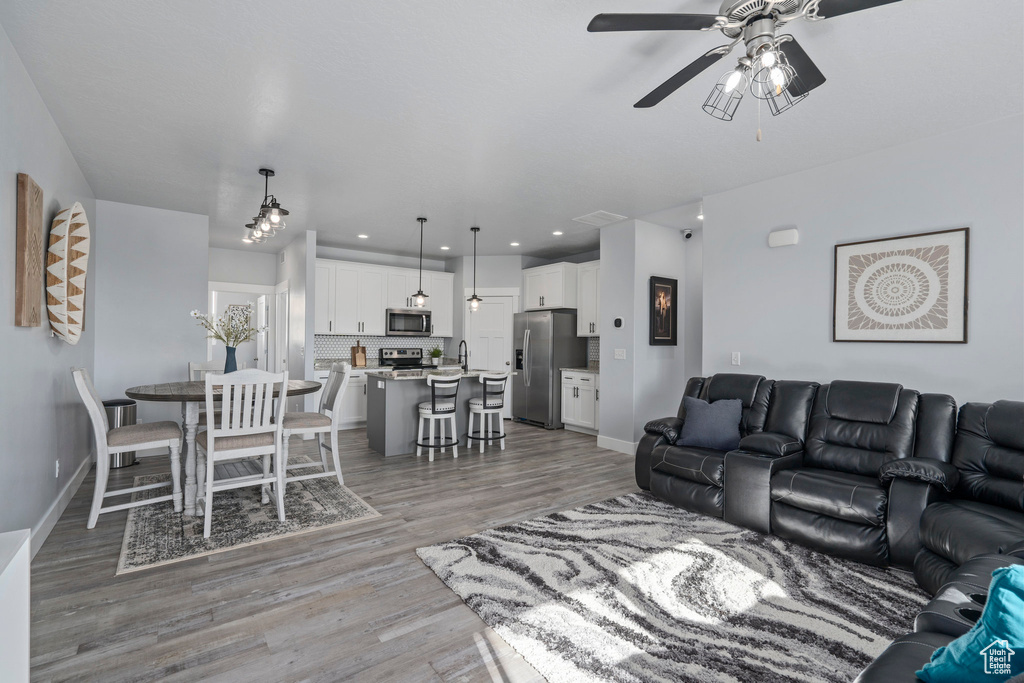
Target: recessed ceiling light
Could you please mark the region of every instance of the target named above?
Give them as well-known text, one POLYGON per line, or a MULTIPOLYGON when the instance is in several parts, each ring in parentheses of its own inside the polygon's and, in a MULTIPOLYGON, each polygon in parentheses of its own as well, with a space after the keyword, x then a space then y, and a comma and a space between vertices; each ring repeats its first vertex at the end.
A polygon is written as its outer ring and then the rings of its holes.
POLYGON ((520 243, 516 242, 512 242, 511 241, 510 246, 516 247, 520 246, 520 243))
POLYGON ((555 236, 559 236, 563 235, 563 232, 561 231, 553 231, 552 235, 553 234, 555 236))
POLYGON ((441 246, 440 249, 444 251, 446 251, 450 249, 450 247, 448 246, 441 246))
POLYGON ((702 221, 704 218, 704 217, 703 213, 701 213, 697 215, 697 219, 702 221))
POLYGON ((360 234, 356 236, 360 239, 368 239, 368 235, 364 234, 360 234))

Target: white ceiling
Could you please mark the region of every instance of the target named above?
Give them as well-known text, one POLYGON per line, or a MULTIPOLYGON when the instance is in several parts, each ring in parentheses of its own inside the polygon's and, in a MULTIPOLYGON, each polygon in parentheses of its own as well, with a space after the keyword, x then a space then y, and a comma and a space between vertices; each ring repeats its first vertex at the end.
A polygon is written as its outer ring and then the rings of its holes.
MULTIPOLYGON (((708 49, 725 41, 720 34, 671 32, 588 34, 585 26, 598 11, 717 12, 720 0, 581 0, 311 1, 307 2, 179 0, 172 2, 2 0, 0 18, 98 198, 210 215, 212 246, 241 248, 242 227, 262 200, 261 165, 278 171, 270 189, 291 212, 290 229, 316 229, 320 244, 411 254, 418 248, 416 215, 427 215, 426 256, 444 258, 471 250, 470 225, 480 224, 481 254, 523 253, 551 257, 595 248, 598 232, 569 219, 600 209, 636 218, 665 211, 708 194, 1024 111, 1024 4, 1017 0, 910 0, 817 23, 795 22, 788 27, 830 80, 803 103, 776 119, 762 107, 763 142, 756 143, 757 102, 748 95, 733 123, 715 121, 699 109, 712 85, 728 67, 713 68, 652 109, 634 110, 635 101, 708 49)), ((278 250, 288 238, 277 237, 261 249, 278 250)))

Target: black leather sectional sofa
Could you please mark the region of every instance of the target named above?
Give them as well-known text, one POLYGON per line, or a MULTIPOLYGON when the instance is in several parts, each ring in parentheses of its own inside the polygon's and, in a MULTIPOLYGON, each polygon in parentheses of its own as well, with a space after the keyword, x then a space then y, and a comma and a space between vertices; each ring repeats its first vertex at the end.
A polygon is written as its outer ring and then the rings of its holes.
POLYGON ((720 374, 688 380, 683 395, 709 401, 740 399, 742 406, 739 447, 729 452, 674 445, 686 418, 682 400, 675 416, 649 421, 637 450, 635 472, 638 486, 673 504, 767 534, 773 534, 826 553, 874 565, 912 569, 918 584, 934 597, 916 618, 913 632, 896 640, 861 676, 858 681, 914 681, 916 672, 936 648, 967 632, 980 615, 993 569, 1012 564, 1024 564, 1024 402, 968 403, 958 411, 952 396, 920 393, 897 384, 839 381, 821 385, 812 382, 773 380, 754 375, 720 374))

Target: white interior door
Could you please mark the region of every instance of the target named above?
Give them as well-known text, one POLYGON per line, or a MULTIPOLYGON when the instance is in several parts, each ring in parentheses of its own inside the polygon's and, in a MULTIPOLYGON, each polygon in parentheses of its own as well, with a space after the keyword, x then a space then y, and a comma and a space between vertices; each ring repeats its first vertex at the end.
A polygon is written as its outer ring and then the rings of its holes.
POLYGON ((270 314, 269 309, 269 299, 268 295, 260 295, 256 301, 256 308, 255 312, 256 320, 256 328, 261 331, 257 333, 256 346, 256 367, 261 370, 268 371, 269 347, 269 343, 270 335, 268 331, 270 314))
POLYGON ((288 369, 287 359, 289 348, 289 337, 288 333, 289 327, 289 290, 279 284, 275 295, 277 303, 275 309, 275 345, 274 372, 282 372, 288 369))
MULTIPOLYGON (((484 295, 477 311, 471 312, 467 304, 464 318, 466 322, 466 338, 469 349, 469 368, 474 369, 482 369, 492 372, 506 372, 511 370, 513 323, 513 315, 515 311, 515 296, 490 296, 484 295)), ((511 418, 511 399, 512 381, 506 384, 504 417, 511 418)))

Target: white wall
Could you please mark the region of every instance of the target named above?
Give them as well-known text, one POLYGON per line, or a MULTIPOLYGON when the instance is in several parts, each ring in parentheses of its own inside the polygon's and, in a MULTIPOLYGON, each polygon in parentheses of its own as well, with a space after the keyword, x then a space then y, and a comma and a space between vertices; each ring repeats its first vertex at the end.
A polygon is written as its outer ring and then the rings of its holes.
POLYGON ((679 230, 632 219, 601 230, 601 311, 600 332, 601 388, 599 445, 631 453, 642 435, 644 424, 651 419, 675 413, 688 376, 686 349, 687 332, 686 293, 682 290, 678 301, 678 346, 653 346, 649 344, 649 278, 655 276, 676 279, 680 288, 685 288, 688 256, 687 247, 679 230), (614 359, 614 353, 617 348, 627 352, 624 360, 614 359), (619 329, 613 326, 617 317, 624 321, 619 329))
POLYGON ((1024 398, 1024 175, 1024 117, 1016 116, 704 198, 704 373, 735 371, 760 373, 770 377, 826 381, 836 378, 898 382, 917 390, 952 394, 958 402, 1024 398), (945 229, 970 226, 969 344, 931 344, 836 343, 831 341, 834 244, 945 229), (766 241, 770 230, 791 225, 800 230, 800 245, 769 250, 766 241), (729 365, 731 351, 742 351, 743 364, 739 369, 729 365))
MULTIPOLYGON (((685 255, 685 282, 683 286, 684 304, 682 311, 684 322, 681 331, 685 353, 684 373, 687 377, 702 376, 703 307, 703 230, 693 230, 691 238, 684 242, 685 255)), ((665 415, 671 414, 669 410, 665 415)))
POLYGON ((94 238, 103 231, 97 219, 93 192, 4 31, 0 27, 0 223, 3 227, 3 247, 0 251, 0 345, 5 360, 0 366, 0 431, 3 435, 0 464, 5 476, 0 478, 0 532, 31 527, 33 553, 37 550, 76 489, 78 472, 84 475, 91 448, 89 421, 70 374, 70 367, 84 367, 92 372, 96 329, 95 242, 90 256, 86 288, 86 313, 84 330, 78 345, 72 346, 50 335, 48 326, 19 328, 14 326, 14 301, 16 226, 16 172, 28 173, 43 190, 45 230, 56 213, 79 200, 84 206, 94 238), (55 461, 60 460, 60 477, 55 477, 55 461))
POLYGON ((634 285, 634 397, 632 442, 638 442, 643 434, 643 426, 652 419, 675 413, 688 377, 686 363, 687 316, 685 308, 686 294, 680 290, 676 301, 678 321, 677 346, 650 346, 650 324, 649 281, 652 276, 676 279, 681 289, 686 285, 687 244, 678 230, 636 220, 636 234, 634 285))
POLYGON ((602 260, 600 275, 600 331, 601 395, 599 404, 600 416, 598 445, 609 448, 628 449, 633 440, 635 333, 636 317, 634 292, 636 268, 636 221, 628 221, 601 229, 600 233, 602 260), (613 360, 615 348, 626 349, 626 360, 613 360), (622 318, 624 324, 619 328, 614 327, 614 318, 622 318))
POLYGON ((278 284, 276 279, 279 254, 231 249, 215 248, 209 248, 209 259, 208 280, 216 282, 224 282, 272 286, 278 284))
MULTIPOLYGON (((102 399, 123 398, 125 389, 136 385, 186 380, 188 362, 206 360, 206 332, 189 315, 191 310, 207 311, 208 244, 209 240, 208 216, 97 200, 97 219, 103 230, 96 241, 96 338, 95 385, 102 399)), ((139 421, 181 420, 180 404, 166 404, 140 401, 137 410, 139 421)))
MULTIPOLYGON (((279 258, 276 278, 278 282, 289 281, 289 334, 288 367, 290 379, 313 378, 314 350, 314 317, 311 313, 315 310, 314 295, 315 260, 317 255, 316 232, 308 230, 297 234, 281 253, 283 260, 279 258)), ((302 410, 303 400, 297 399, 289 405, 289 410, 302 410)))

